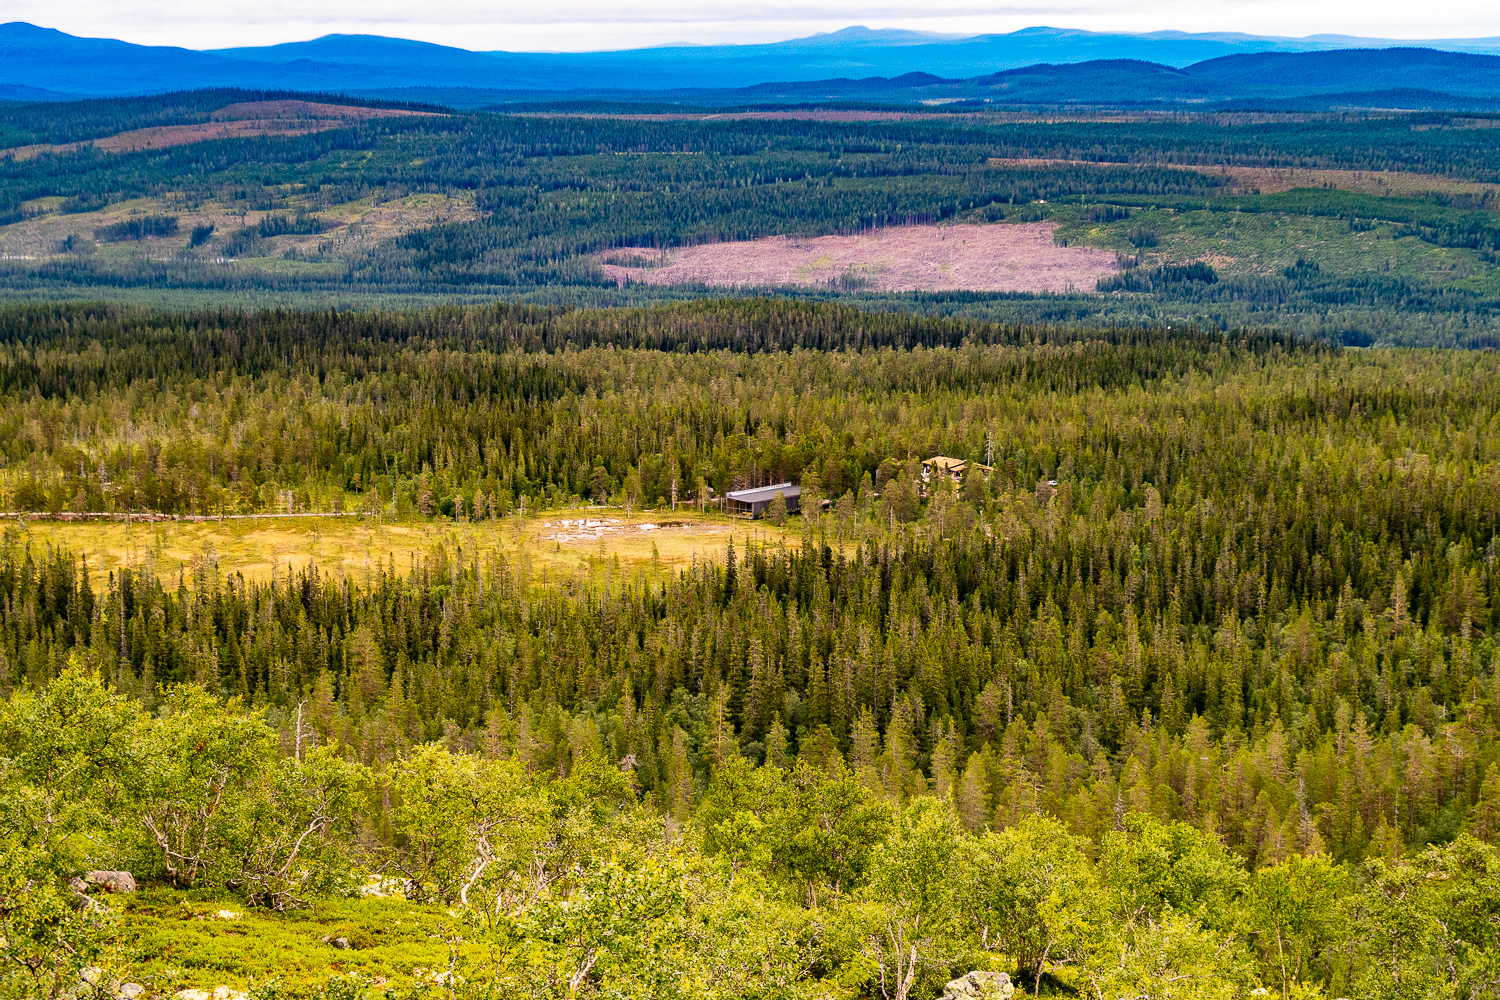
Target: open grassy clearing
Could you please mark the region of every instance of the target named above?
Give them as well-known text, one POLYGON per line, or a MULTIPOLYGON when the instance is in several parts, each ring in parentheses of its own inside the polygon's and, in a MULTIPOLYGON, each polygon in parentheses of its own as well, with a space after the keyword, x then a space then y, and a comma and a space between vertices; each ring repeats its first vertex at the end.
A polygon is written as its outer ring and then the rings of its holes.
MULTIPOLYGON (((36 199, 24 206, 31 217, 0 228, 0 255, 13 258, 42 260, 86 253, 100 260, 184 259, 214 260, 221 257, 229 234, 273 216, 284 216, 309 209, 305 200, 288 194, 282 207, 272 211, 248 211, 235 203, 188 201, 175 195, 127 200, 99 212, 64 213, 61 198, 36 199), (97 242, 94 231, 115 224, 152 216, 175 216, 179 224, 175 235, 117 242, 97 242), (199 247, 189 247, 193 229, 212 225, 215 234, 199 247), (75 242, 71 251, 65 244, 70 238, 75 242)), ((472 191, 450 194, 420 193, 389 200, 369 197, 314 211, 325 231, 321 233, 265 237, 259 244, 254 257, 241 257, 238 263, 265 268, 264 261, 288 255, 313 255, 343 259, 373 249, 382 242, 432 226, 478 219, 472 191)))
POLYGON ((741 550, 748 542, 773 543, 796 536, 801 526, 795 518, 782 530, 765 521, 749 522, 688 511, 648 511, 627 516, 618 508, 586 508, 516 521, 456 522, 448 519, 399 523, 351 518, 260 518, 214 522, 159 522, 155 523, 20 521, 5 525, 6 544, 59 547, 86 556, 92 580, 101 585, 119 567, 144 567, 166 578, 181 572, 190 583, 192 570, 206 558, 224 574, 242 573, 247 580, 265 580, 316 565, 329 574, 361 580, 384 565, 401 573, 440 549, 450 558, 483 566, 500 557, 525 569, 533 583, 555 582, 597 572, 676 571, 701 561, 722 559, 731 538, 741 550))
MULTIPOLYGON (((1494 196, 1497 190, 1494 184, 1468 182, 1446 176, 1408 172, 1385 171, 1328 170, 1273 167, 1222 166, 1210 169, 1233 178, 1235 193, 1253 192, 1274 193, 1309 187, 1324 187, 1382 196, 1414 197, 1429 194, 1470 195, 1479 197, 1494 196)), ((1184 167, 1184 169, 1204 169, 1200 167, 1184 167)))
MULTIPOLYGON (((1163 163, 1163 167, 1188 171, 1214 173, 1230 178, 1232 182, 1225 194, 1278 193, 1300 188, 1331 188, 1380 196, 1413 197, 1434 194, 1496 197, 1496 184, 1464 181, 1449 176, 1400 171, 1312 169, 1308 168, 1197 164, 1163 163)), ((988 162, 991 167, 1057 166, 1063 165, 1126 166, 1132 164, 1038 158, 991 158, 988 162)))
POLYGON ((1129 219, 1105 223, 1089 222, 1083 210, 1074 206, 1058 206, 1048 215, 1058 221, 1057 239, 1126 254, 1142 253, 1145 266, 1205 261, 1224 273, 1273 275, 1303 259, 1313 261, 1330 274, 1351 275, 1376 273, 1440 283, 1485 279, 1498 271, 1472 250, 1437 246, 1413 236, 1397 236, 1395 226, 1381 222, 1368 229, 1352 228, 1347 220, 1331 217, 1282 214, 1132 209, 1129 219), (1131 242, 1131 233, 1145 231, 1158 241, 1156 246, 1139 248, 1131 242))
POLYGON ((120 916, 117 941, 133 980, 146 987, 145 998, 168 997, 188 988, 212 992, 221 986, 237 993, 277 980, 288 994, 303 995, 327 983, 331 976, 358 976, 374 986, 407 989, 437 982, 450 961, 450 940, 459 958, 478 958, 481 945, 458 941, 463 923, 444 907, 414 904, 398 898, 320 899, 312 908, 280 913, 249 908, 233 896, 145 887, 138 894, 110 899, 120 916), (342 937, 351 947, 341 948, 333 942, 342 937))

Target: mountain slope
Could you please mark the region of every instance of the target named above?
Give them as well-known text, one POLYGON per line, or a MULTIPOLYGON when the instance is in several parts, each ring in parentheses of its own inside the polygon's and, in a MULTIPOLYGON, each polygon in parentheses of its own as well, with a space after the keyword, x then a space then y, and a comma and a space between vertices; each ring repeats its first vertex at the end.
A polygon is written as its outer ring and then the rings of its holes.
POLYGON ((1096 103, 1180 100, 1202 101, 1228 98, 1234 89, 1212 80, 1199 80, 1183 70, 1137 60, 1100 60, 1070 65, 1041 65, 1005 71, 968 82, 992 100, 1050 103, 1096 103))
POLYGON ((1237 55, 1179 69, 1137 60, 1101 60, 1069 64, 1041 64, 964 80, 940 79, 924 75, 898 78, 838 79, 813 82, 770 84, 712 95, 721 102, 836 100, 875 100, 904 103, 970 101, 1013 104, 1081 104, 1126 105, 1154 104, 1221 105, 1260 101, 1319 100, 1350 106, 1430 108, 1488 108, 1500 97, 1500 57, 1439 53, 1428 50, 1401 49, 1384 52, 1237 55))
POLYGON ((1458 94, 1492 94, 1500 91, 1500 57, 1438 51, 1433 49, 1404 47, 1387 49, 1360 49, 1301 54, 1281 53, 1243 54, 1209 60, 1187 67, 1184 72, 1196 78, 1261 90, 1297 89, 1311 92, 1350 87, 1351 82, 1358 82, 1360 89, 1419 88, 1458 94))
POLYGON ((231 80, 241 70, 234 62, 215 55, 181 48, 136 45, 116 40, 83 38, 21 22, 0 25, 0 84, 84 94, 121 95, 153 90, 177 89, 231 80))
POLYGON ((497 67, 496 55, 424 42, 372 35, 330 34, 312 40, 257 47, 221 49, 212 51, 215 56, 246 62, 286 65, 302 61, 351 67, 367 67, 433 70, 438 69, 462 72, 493 72, 497 67))
POLYGON ((596 53, 478 52, 415 41, 366 35, 331 35, 305 42, 207 52, 77 37, 19 22, 0 26, 0 97, 44 99, 61 95, 119 96, 222 87, 405 97, 408 90, 474 92, 470 105, 558 94, 717 93, 722 100, 980 100, 1041 103, 1204 102, 1400 90, 1483 97, 1500 94, 1500 57, 1411 47, 1339 49, 1340 39, 1282 39, 1226 34, 1111 35, 1048 27, 966 38, 858 28, 765 45, 683 46, 596 53))

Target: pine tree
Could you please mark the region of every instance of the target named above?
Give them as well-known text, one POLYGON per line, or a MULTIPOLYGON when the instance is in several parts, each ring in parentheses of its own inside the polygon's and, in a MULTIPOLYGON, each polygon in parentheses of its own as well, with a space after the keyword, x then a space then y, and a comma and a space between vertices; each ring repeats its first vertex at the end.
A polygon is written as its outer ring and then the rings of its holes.
POLYGON ((1393 865, 1400 861, 1404 852, 1404 846, 1400 834, 1387 820, 1383 811, 1371 836, 1365 856, 1370 859, 1379 859, 1393 865))
POLYGON ((784 526, 788 518, 788 509, 785 497, 781 491, 777 491, 767 507, 767 519, 779 527, 784 526))
POLYGON ((777 713, 768 729, 765 741, 765 763, 785 771, 789 766, 790 760, 788 742, 788 732, 782 721, 780 713, 777 713))
POLYGON ((807 693, 804 705, 804 716, 810 729, 829 723, 830 717, 826 669, 822 658, 817 649, 812 649, 808 670, 807 693))
POLYGON ((739 756, 733 723, 730 718, 729 707, 731 692, 729 685, 721 681, 717 684, 713 693, 711 725, 709 737, 711 758, 716 771, 724 766, 730 758, 739 756))
POLYGON ((1469 816, 1468 825, 1474 836, 1491 843, 1500 843, 1500 764, 1492 763, 1488 767, 1480 789, 1478 798, 1469 816))
POLYGON ((966 828, 976 833, 988 827, 991 815, 988 782, 985 772, 988 755, 988 747, 969 756, 956 789, 955 806, 966 828))
POLYGON ((850 740, 849 763, 860 783, 873 794, 884 796, 885 790, 879 768, 880 748, 880 737, 871 712, 868 706, 863 706, 853 724, 850 740))
POLYGON ((951 721, 945 720, 937 726, 937 735, 931 755, 932 792, 938 797, 947 800, 956 800, 958 789, 958 777, 956 770, 960 749, 951 721))
POLYGON ((799 509, 806 523, 814 526, 821 513, 824 496, 822 481, 815 465, 809 465, 803 474, 800 486, 799 509))
POLYGON ((687 748, 687 736, 680 727, 673 727, 670 746, 667 756, 667 773, 664 785, 664 809, 679 822, 687 822, 694 800, 694 789, 693 772, 687 748))

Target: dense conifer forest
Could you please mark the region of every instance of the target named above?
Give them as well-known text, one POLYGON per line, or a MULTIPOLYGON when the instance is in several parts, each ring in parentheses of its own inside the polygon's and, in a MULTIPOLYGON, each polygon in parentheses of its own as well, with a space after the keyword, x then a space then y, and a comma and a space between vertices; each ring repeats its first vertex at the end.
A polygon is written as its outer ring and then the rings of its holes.
POLYGON ((1483 998, 1500 989, 1500 660, 1491 595, 1500 587, 1500 364, 1492 352, 1366 350, 1261 333, 989 323, 778 300, 701 300, 649 309, 454 308, 402 313, 147 312, 107 306, 17 306, 0 313, 0 508, 49 515, 344 513, 383 523, 517 524, 516 545, 481 557, 456 545, 352 574, 315 567, 257 579, 204 554, 191 565, 91 571, 88 552, 38 543, 18 517, 0 540, 0 931, 5 995, 64 997, 134 981, 155 995, 221 983, 264 997, 932 997, 965 972, 1003 972, 1026 996, 1483 998), (539 581, 518 525, 599 505, 709 519, 725 490, 787 480, 801 485, 803 515, 679 572, 599 557, 563 581, 539 581), (323 950, 316 976, 290 962, 248 983, 245 956, 204 959, 182 936, 245 914, 257 933, 323 950), (123 868, 142 882, 141 902, 68 888, 68 876, 123 868), (969 460, 959 481, 922 472, 934 454, 969 460), (320 945, 295 914, 338 914, 320 945), (152 947, 157 920, 177 943, 152 947))

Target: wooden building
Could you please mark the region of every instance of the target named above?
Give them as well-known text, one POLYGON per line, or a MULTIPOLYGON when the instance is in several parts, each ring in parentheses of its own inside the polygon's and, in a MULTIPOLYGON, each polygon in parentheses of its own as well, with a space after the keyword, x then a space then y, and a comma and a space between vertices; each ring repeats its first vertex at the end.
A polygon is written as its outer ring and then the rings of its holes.
POLYGON ((777 493, 782 494, 789 513, 799 511, 800 487, 789 483, 784 483, 762 487, 726 493, 726 512, 733 516, 747 517, 752 519, 764 516, 777 493))
POLYGON ((966 472, 971 469, 986 477, 993 471, 992 467, 946 456, 935 456, 923 461, 923 483, 930 483, 934 476, 945 475, 957 482, 961 481, 966 472))

